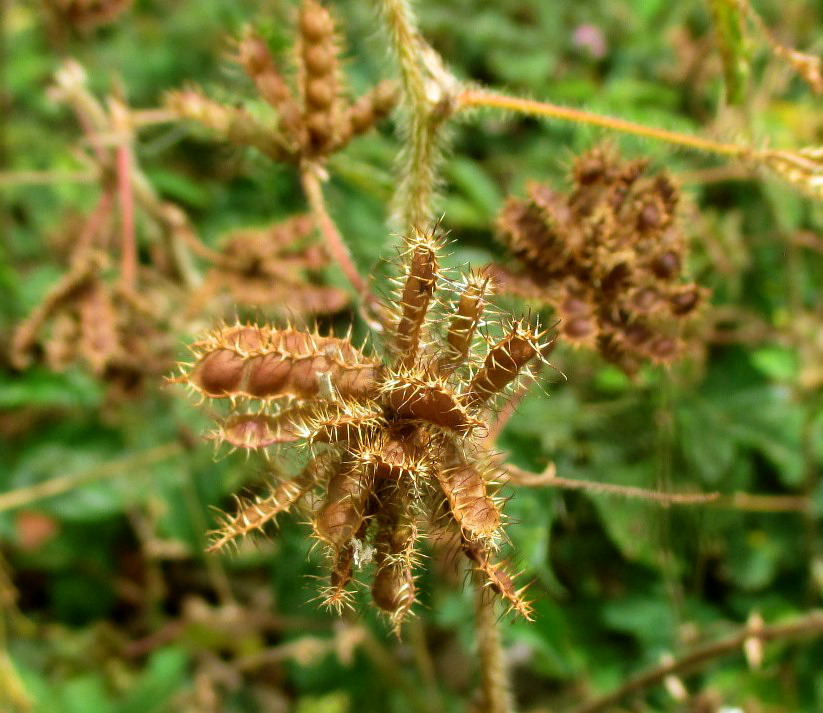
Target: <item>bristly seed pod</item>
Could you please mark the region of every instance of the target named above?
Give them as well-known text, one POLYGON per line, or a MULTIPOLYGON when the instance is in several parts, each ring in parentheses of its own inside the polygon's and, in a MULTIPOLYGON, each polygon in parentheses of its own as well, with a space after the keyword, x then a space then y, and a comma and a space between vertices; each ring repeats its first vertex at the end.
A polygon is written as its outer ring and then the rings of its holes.
POLYGON ((511 326, 507 335, 490 350, 481 369, 472 379, 467 397, 467 402, 473 406, 478 406, 486 402, 493 396, 503 391, 521 372, 532 360, 540 356, 540 347, 537 335, 521 322, 515 322, 511 326))
MULTIPOLYGON (((407 243, 394 323, 386 337, 389 355, 385 364, 353 347, 350 341, 292 328, 249 325, 222 326, 193 345, 196 360, 176 381, 188 384, 204 397, 235 405, 255 401, 259 410, 233 413, 221 421, 216 437, 237 448, 262 451, 279 443, 303 442, 312 456, 325 464, 314 481, 323 492, 321 504, 311 510, 314 537, 323 545, 330 562, 330 582, 322 594, 325 603, 337 609, 349 603, 355 572, 375 558, 372 598, 398 631, 415 600, 414 571, 419 521, 428 512, 428 522, 457 531, 461 546, 491 587, 523 615, 529 611, 502 565, 490 562, 487 552, 501 542, 502 517, 493 493, 491 457, 480 441, 488 415, 486 404, 522 374, 533 360, 543 358, 540 335, 522 321, 514 322, 496 344, 474 339, 484 315, 488 281, 477 274, 466 279, 450 314, 431 314, 435 301, 446 311, 450 302, 437 299, 439 243, 432 234, 417 233, 407 243), (475 342, 483 343, 485 354, 474 356, 475 342)), ((269 499, 241 502, 238 514, 224 522, 218 542, 223 543, 258 528, 280 510, 283 498, 294 503, 304 495, 283 482, 269 499)))

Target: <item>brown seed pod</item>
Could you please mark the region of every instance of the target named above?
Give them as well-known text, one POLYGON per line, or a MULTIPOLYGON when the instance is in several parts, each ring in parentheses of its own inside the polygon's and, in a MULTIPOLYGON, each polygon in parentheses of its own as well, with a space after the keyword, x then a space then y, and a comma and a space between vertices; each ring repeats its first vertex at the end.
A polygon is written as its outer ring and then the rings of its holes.
POLYGON ((414 554, 418 531, 414 518, 410 512, 410 503, 401 488, 392 483, 387 485, 381 493, 381 508, 378 518, 378 528, 375 540, 376 554, 375 559, 376 569, 372 586, 372 598, 378 607, 389 614, 389 617, 398 634, 400 625, 409 612, 415 600, 415 591, 413 569, 414 554))
POLYGON ((341 110, 339 99, 340 90, 338 76, 337 56, 339 52, 335 37, 335 26, 330 14, 320 3, 313 0, 304 0, 300 8, 298 29, 300 38, 299 47, 301 62, 301 92, 304 102, 304 125, 308 132, 307 151, 314 154, 323 154, 336 143, 342 127, 341 110))
POLYGON ((401 374, 385 380, 381 387, 386 403, 398 416, 408 419, 420 419, 436 426, 464 434, 481 423, 470 416, 465 405, 449 384, 437 378, 425 379, 410 374, 401 374))
POLYGON ((190 372, 185 372, 177 381, 187 382, 197 391, 210 398, 243 398, 269 400, 289 397, 301 399, 318 399, 324 388, 323 374, 329 378, 328 388, 334 388, 342 398, 360 398, 375 390, 380 371, 380 365, 368 359, 347 341, 292 329, 276 330, 245 325, 219 328, 207 339, 196 343, 192 349, 198 357, 190 372))
POLYGON ((263 413, 231 414, 220 422, 217 429, 208 437, 220 443, 226 443, 234 448, 257 450, 265 449, 273 445, 294 442, 302 438, 293 421, 295 417, 295 411, 286 409, 274 416, 263 413))
POLYGON ((482 544, 463 539, 463 549, 468 558, 473 562, 492 590, 509 602, 511 609, 515 610, 527 620, 532 621, 532 607, 523 597, 524 588, 517 589, 511 576, 506 570, 502 563, 492 563, 485 548, 482 544))
POLYGON ((239 61, 254 82, 261 97, 277 111, 280 129, 289 143, 298 148, 305 143, 300 106, 293 99, 290 89, 277 68, 266 44, 262 38, 249 32, 239 43, 239 61))
POLYGON ((437 478, 443 493, 446 497, 453 518, 467 539, 492 543, 500 533, 501 523, 500 513, 494 499, 487 494, 487 473, 476 463, 470 463, 461 458, 453 448, 447 460, 447 465, 437 471, 437 478))
POLYGON ((495 395, 501 392, 513 381, 517 378, 530 361, 540 356, 540 348, 537 335, 521 321, 512 323, 507 335, 490 349, 483 365, 471 381, 466 399, 471 406, 482 405, 495 395))
POLYGON ((491 290, 488 275, 470 273, 461 289, 458 304, 447 331, 447 338, 448 350, 439 363, 441 369, 454 368, 466 362, 477 328, 481 321, 486 305, 486 296, 491 290))
POLYGON ((118 332, 117 315, 111 295, 104 284, 98 280, 94 280, 83 290, 78 299, 77 307, 80 323, 81 338, 79 344, 79 350, 95 374, 102 374, 107 366, 116 358, 120 349, 120 342, 118 332))
POLYGON ((371 493, 372 479, 368 473, 357 469, 354 463, 344 462, 338 471, 331 476, 327 487, 324 505, 317 514, 314 523, 315 536, 323 542, 331 546, 332 550, 337 550, 349 544, 351 539, 364 523, 366 504, 371 493))
POLYGON ((217 529, 211 532, 211 543, 207 551, 216 551, 230 544, 235 544, 237 539, 254 532, 259 532, 279 514, 287 511, 314 487, 322 476, 327 463, 322 459, 313 459, 295 479, 285 480, 274 486, 268 496, 249 499, 235 497, 237 506, 234 515, 225 517, 217 529))
POLYGON ((432 300, 438 277, 437 245, 432 234, 425 234, 417 232, 408 249, 408 269, 399 301, 401 312, 394 336, 394 347, 398 357, 398 366, 411 364, 417 354, 424 322, 432 300))

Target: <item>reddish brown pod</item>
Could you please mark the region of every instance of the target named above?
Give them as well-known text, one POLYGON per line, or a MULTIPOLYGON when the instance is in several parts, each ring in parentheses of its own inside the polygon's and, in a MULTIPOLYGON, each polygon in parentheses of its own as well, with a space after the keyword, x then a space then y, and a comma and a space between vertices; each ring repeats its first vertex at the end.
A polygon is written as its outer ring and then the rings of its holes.
POLYGON ((678 189, 666 174, 649 175, 646 160, 622 161, 611 148, 597 148, 578 158, 572 169, 573 188, 568 194, 562 194, 545 185, 530 184, 525 199, 509 198, 498 220, 500 235, 519 265, 516 270, 494 264, 490 270, 502 291, 551 305, 560 319, 559 333, 569 343, 598 350, 602 356, 632 375, 644 362, 671 363, 684 352, 684 324, 706 300, 707 292, 695 284, 681 281, 686 259, 686 241, 677 223, 678 189))

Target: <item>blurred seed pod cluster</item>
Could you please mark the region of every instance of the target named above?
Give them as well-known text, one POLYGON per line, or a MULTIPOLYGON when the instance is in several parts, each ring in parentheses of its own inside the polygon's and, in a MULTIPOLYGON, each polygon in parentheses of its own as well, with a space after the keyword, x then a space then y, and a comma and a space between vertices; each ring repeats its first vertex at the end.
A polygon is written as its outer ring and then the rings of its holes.
POLYGON ((190 88, 168 94, 167 105, 182 117, 199 122, 234 143, 254 147, 275 160, 297 164, 303 161, 319 161, 346 145, 351 139, 367 131, 391 112, 397 100, 397 90, 392 82, 384 81, 352 103, 345 96, 341 86, 340 59, 341 51, 334 20, 328 10, 315 0, 304 0, 300 6, 297 27, 295 82, 288 82, 289 73, 280 69, 263 38, 250 31, 240 40, 237 60, 254 83, 260 96, 273 110, 276 117, 271 124, 261 121, 246 109, 222 104, 209 98, 198 89, 190 88))
POLYGON ((509 198, 497 222, 503 242, 517 260, 517 270, 497 265, 491 267, 500 291, 551 305, 560 319, 559 330, 564 340, 599 351, 606 359, 632 375, 644 362, 669 363, 683 353, 682 326, 706 299, 705 289, 681 279, 688 247, 676 220, 678 190, 666 175, 648 176, 646 160, 622 161, 611 149, 600 147, 577 158, 572 171, 573 189, 566 196, 543 184, 529 184, 526 199, 509 198))
POLYGON ((304 464, 295 477, 276 476, 269 493, 252 499, 239 499, 236 513, 226 516, 215 535, 214 548, 231 544, 250 532, 259 531, 277 515, 300 503, 309 510, 314 536, 328 554, 330 580, 322 595, 326 604, 338 608, 349 602, 356 572, 367 565, 373 572, 371 591, 373 601, 397 629, 416 601, 415 580, 421 536, 454 537, 489 587, 525 617, 531 610, 496 554, 503 538, 500 502, 495 494, 500 473, 494 456, 482 445, 490 413, 543 356, 542 334, 522 320, 506 322, 488 315, 489 280, 482 274, 448 279, 439 266, 440 241, 431 234, 416 233, 407 243, 395 297, 386 306, 385 358, 381 359, 353 345, 349 337, 338 338, 296 328, 254 324, 223 326, 197 341, 192 348, 194 359, 173 382, 184 383, 206 400, 228 404, 228 414, 218 422, 212 438, 236 448, 267 453, 283 444, 294 444, 304 464))
POLYGON ((208 250, 206 256, 213 265, 205 275, 203 285, 190 297, 189 314, 194 315, 202 313, 215 296, 224 293, 230 298, 230 309, 236 311, 238 307, 265 308, 278 316, 301 318, 319 314, 333 314, 345 308, 349 301, 347 293, 339 288, 321 284, 323 269, 328 266, 329 260, 321 245, 312 240, 314 222, 310 215, 302 214, 263 228, 237 230, 227 235, 219 252, 208 250))

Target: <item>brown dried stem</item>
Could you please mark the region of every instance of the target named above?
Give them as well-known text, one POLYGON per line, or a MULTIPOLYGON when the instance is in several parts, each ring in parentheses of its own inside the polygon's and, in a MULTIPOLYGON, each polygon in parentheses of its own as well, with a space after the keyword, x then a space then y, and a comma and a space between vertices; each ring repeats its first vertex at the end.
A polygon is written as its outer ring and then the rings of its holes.
POLYGON ((333 260, 337 263, 353 288, 360 297, 365 297, 369 287, 355 266, 348 249, 334 222, 327 211, 319 175, 316 167, 310 164, 304 164, 300 170, 301 182, 317 227, 333 260))
POLYGON ((690 672, 713 660, 733 653, 744 646, 747 641, 753 639, 764 641, 823 636, 823 611, 812 611, 789 622, 767 626, 749 624, 724 639, 704 645, 694 649, 680 658, 653 667, 630 678, 621 686, 614 691, 573 709, 570 713, 597 713, 611 709, 622 700, 660 683, 669 676, 690 672))
POLYGON ((511 713, 513 708, 498 619, 494 609, 495 601, 489 594, 487 588, 479 577, 474 577, 476 634, 481 668, 481 710, 485 713, 511 713))

